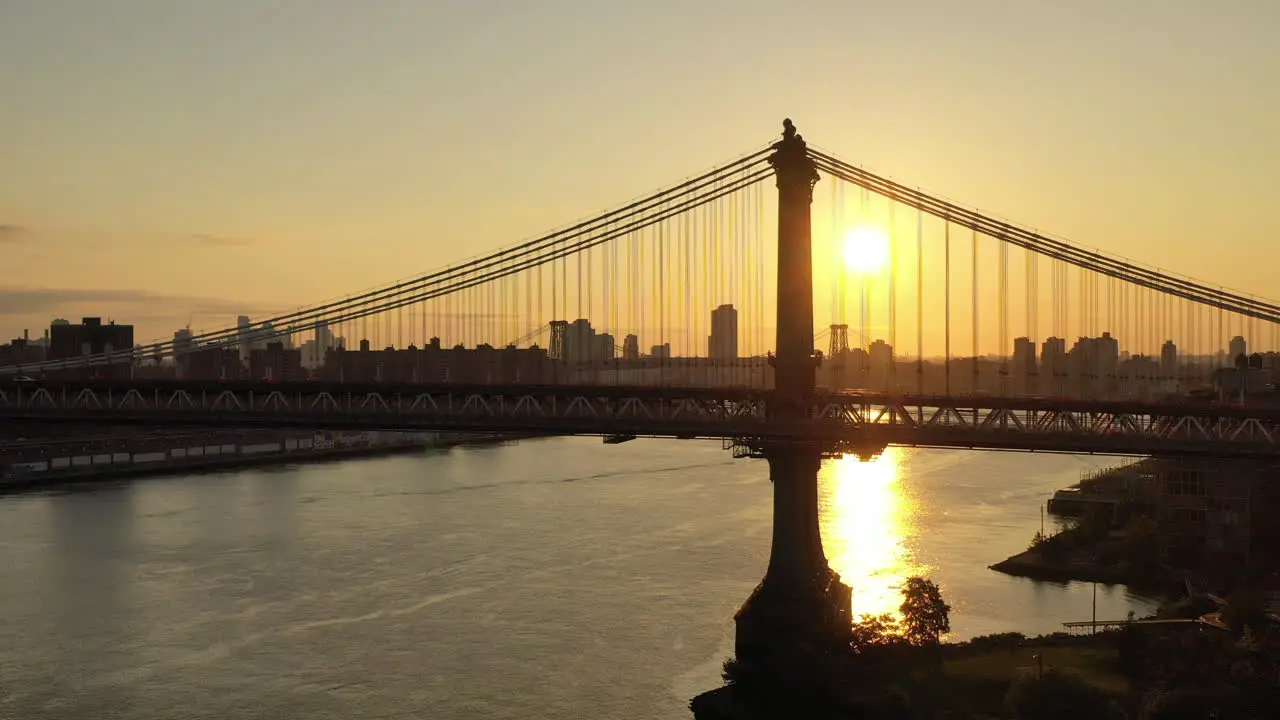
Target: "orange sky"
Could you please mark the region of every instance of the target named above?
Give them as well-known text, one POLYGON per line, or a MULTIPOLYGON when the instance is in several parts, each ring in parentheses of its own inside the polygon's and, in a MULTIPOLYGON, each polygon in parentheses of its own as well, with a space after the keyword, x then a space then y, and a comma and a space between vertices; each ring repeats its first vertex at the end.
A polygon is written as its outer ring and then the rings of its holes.
POLYGON ((1275 296, 1271 247, 1280 230, 1272 195, 1280 183, 1280 48, 1268 34, 1280 24, 1280 4, 1243 0, 1216 7, 1193 0, 1069 3, 914 1, 886 3, 655 0, 641 5, 570 2, 242 2, 175 5, 161 0, 8 3, 0 11, 0 148, 0 334, 44 327, 53 316, 107 315, 139 325, 139 340, 169 333, 189 320, 208 330, 246 314, 310 304, 534 236, 678 180, 775 138, 781 117, 792 116, 811 143, 903 181, 1073 240, 1248 292, 1275 296))

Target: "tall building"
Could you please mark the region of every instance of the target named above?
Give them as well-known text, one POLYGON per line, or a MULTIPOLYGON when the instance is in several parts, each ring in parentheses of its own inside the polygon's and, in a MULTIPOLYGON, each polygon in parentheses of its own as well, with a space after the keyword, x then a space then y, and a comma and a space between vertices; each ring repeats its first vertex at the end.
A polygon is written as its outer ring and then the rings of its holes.
POLYGON ((1060 395, 1065 391, 1067 364, 1066 342, 1064 338, 1049 337, 1042 343, 1040 357, 1041 357, 1039 377, 1040 392, 1050 393, 1056 395, 1060 395))
POLYGON ((638 338, 637 334, 628 334, 624 340, 622 348, 622 355, 624 360, 637 360, 640 356, 638 338))
POLYGON ((251 347, 251 341, 250 330, 251 322, 248 316, 241 315, 237 317, 237 331, 236 338, 239 351, 242 358, 247 358, 251 347))
POLYGON ((181 356, 187 354, 194 348, 194 344, 192 334, 190 328, 183 328, 174 332, 173 339, 173 352, 175 356, 181 356))
POLYGON ((722 304, 711 312, 711 333, 708 339, 708 357, 714 360, 736 360, 738 356, 738 311, 730 304, 722 304))
POLYGON ((1018 337, 1014 341, 1011 372, 1016 376, 1024 376, 1035 375, 1037 358, 1036 346, 1033 340, 1027 337, 1018 337))
POLYGON ((593 361, 598 355, 597 345, 595 340, 596 334, 589 320, 580 318, 567 326, 564 335, 564 360, 569 363, 585 363, 593 361))
POLYGON ((292 326, 288 326, 283 333, 269 340, 263 340, 266 342, 276 342, 281 343, 285 350, 295 349, 294 340, 295 328, 292 326))
POLYGON ((866 385, 871 389, 879 391, 891 390, 890 383, 890 378, 894 368, 894 348, 882 340, 877 339, 867 347, 866 356, 866 385))
POLYGON ((277 331, 270 322, 264 322, 259 329, 253 333, 253 338, 252 349, 266 349, 268 345, 274 342, 279 342, 280 338, 272 338, 271 335, 277 331))
POLYGON ((327 321, 321 320, 315 324, 315 344, 318 357, 323 358, 328 350, 336 347, 336 339, 333 332, 328 326, 327 321))
POLYGON ((593 361, 606 363, 611 362, 616 358, 616 352, 615 337, 609 333, 601 333, 594 336, 595 349, 593 361))
POLYGON ((1229 347, 1229 356, 1227 359, 1228 364, 1233 366, 1237 362, 1237 358, 1243 355, 1247 357, 1247 344, 1245 340, 1242 336, 1235 336, 1230 340, 1229 347))
POLYGON ((1027 337, 1019 337, 1014 340, 1012 356, 1008 374, 1011 379, 1016 393, 1034 395, 1039 391, 1035 380, 1037 376, 1037 355, 1035 342, 1027 337))
POLYGON ((1067 371, 1072 380, 1070 394, 1081 397, 1097 397, 1112 392, 1117 384, 1119 356, 1118 342, 1108 332, 1104 332, 1101 337, 1079 337, 1067 356, 1067 371))
POLYGON ((103 324, 100 317, 85 317, 79 325, 67 323, 50 325, 50 345, 48 357, 52 360, 68 359, 88 355, 106 354, 116 352, 123 353, 118 363, 112 362, 107 366, 89 369, 97 377, 129 377, 132 366, 132 353, 134 346, 133 325, 116 325, 113 321, 103 324))
POLYGON ((319 346, 313 337, 304 341, 298 348, 301 354, 303 368, 316 369, 323 367, 325 353, 319 351, 319 346))
POLYGON ((1166 340, 1161 347, 1160 358, 1161 374, 1167 378, 1175 378, 1177 375, 1177 368, 1178 354, 1176 344, 1171 340, 1166 340))

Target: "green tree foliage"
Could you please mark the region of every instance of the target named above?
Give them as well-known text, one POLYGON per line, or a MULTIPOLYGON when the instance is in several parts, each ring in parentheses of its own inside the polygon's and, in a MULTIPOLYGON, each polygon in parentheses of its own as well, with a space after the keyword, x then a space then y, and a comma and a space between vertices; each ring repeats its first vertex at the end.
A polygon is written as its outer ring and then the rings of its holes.
POLYGON ((851 648, 857 653, 866 653, 879 648, 889 647, 900 641, 903 633, 900 625, 895 617, 889 613, 862 618, 853 625, 851 648))
POLYGON ((942 636, 950 631, 949 615, 951 608, 944 600, 937 585, 930 580, 920 577, 913 577, 906 580, 902 588, 903 602, 900 609, 903 616, 903 634, 909 642, 915 645, 936 645, 942 636))
POLYGON ((1016 679, 1010 686, 1005 699, 1006 706, 1011 715, 1018 720, 1076 720, 1084 717, 1090 720, 1110 720, 1121 716, 1110 697, 1074 675, 1063 673, 1050 669, 1041 675, 1025 675, 1016 679))

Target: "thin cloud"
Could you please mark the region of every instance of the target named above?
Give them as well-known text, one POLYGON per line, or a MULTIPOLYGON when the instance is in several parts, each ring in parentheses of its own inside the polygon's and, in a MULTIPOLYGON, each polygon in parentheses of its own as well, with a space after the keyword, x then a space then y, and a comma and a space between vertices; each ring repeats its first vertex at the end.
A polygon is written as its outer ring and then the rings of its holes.
POLYGON ((0 242, 13 242, 24 238, 29 233, 28 229, 22 226, 14 224, 0 223, 0 242))
MULTIPOLYGON (((248 303, 227 299, 163 294, 142 290, 31 288, 9 287, 0 286, 0 315, 18 315, 41 314, 54 315, 78 312, 91 316, 107 314, 101 306, 145 306, 153 311, 157 308, 172 308, 175 315, 190 313, 205 315, 233 315, 244 312, 248 303)), ((121 313, 121 320, 128 319, 121 313)))
POLYGON ((257 241, 247 238, 233 237, 201 233, 191 235, 191 239, 198 243, 213 247, 244 247, 256 245, 257 241))

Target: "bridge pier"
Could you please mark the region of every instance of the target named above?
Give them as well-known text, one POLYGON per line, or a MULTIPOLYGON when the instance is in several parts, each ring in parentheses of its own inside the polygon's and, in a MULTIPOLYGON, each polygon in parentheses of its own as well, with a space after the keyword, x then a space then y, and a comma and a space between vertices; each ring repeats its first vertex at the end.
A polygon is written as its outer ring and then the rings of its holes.
POLYGON ((816 445, 782 444, 764 448, 773 487, 773 528, 770 558, 765 577, 735 616, 736 629, 735 648, 738 659, 751 664, 784 662, 798 653, 837 651, 848 648, 852 629, 851 590, 829 566, 822 543, 818 518, 818 473, 822 450, 816 445))
MULTIPOLYGON (((815 652, 846 650, 852 634, 851 591, 829 566, 822 545, 818 515, 818 472, 824 449, 818 442, 765 443, 759 448, 769 464, 774 499, 773 531, 770 561, 763 580, 736 615, 736 654, 739 662, 762 667, 785 667, 788 660, 815 652)), ((818 172, 792 122, 786 120, 782 140, 775 144, 770 161, 776 172, 779 195, 778 226, 778 289, 776 354, 773 358, 775 385, 767 414, 780 422, 808 418, 812 412, 817 363, 814 345, 811 216, 812 193, 818 172)))

